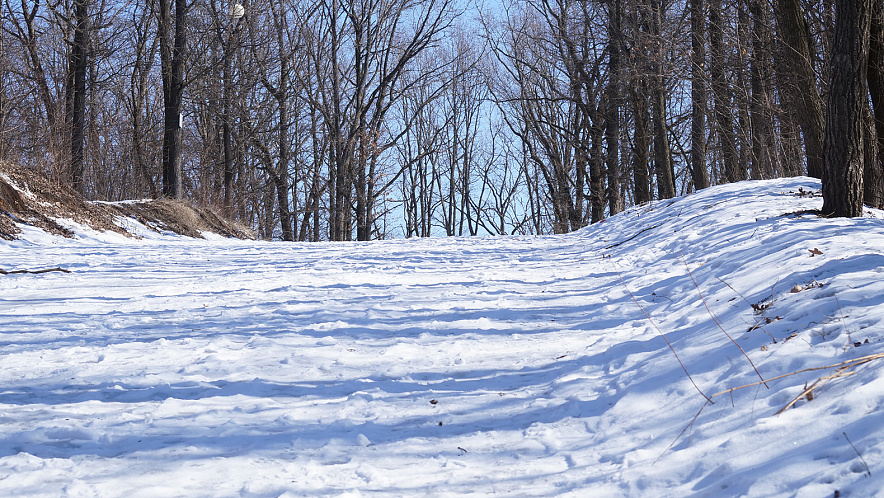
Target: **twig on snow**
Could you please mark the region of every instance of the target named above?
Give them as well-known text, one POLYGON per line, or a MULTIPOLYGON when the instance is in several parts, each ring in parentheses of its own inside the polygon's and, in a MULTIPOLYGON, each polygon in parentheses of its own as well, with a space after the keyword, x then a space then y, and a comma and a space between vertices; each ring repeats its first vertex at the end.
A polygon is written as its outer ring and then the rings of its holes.
POLYGON ((690 381, 699 393, 705 398, 708 403, 715 404, 697 385, 687 370, 684 364, 680 359, 674 348, 666 336, 656 324, 647 312, 637 300, 635 296, 627 286, 622 276, 618 270, 617 272, 618 276, 623 286, 629 294, 634 302, 639 308, 654 328, 662 337, 672 352, 690 381))
MULTIPOLYGON (((876 353, 851 360, 847 360, 839 363, 817 367, 808 368, 784 374, 767 379, 765 382, 771 382, 777 380, 787 377, 803 373, 820 370, 837 369, 835 373, 822 377, 805 389, 788 404, 775 414, 779 414, 792 406, 809 392, 832 379, 848 376, 855 372, 845 372, 875 360, 884 358, 884 353, 876 353)), ((710 398, 714 398, 723 395, 731 393, 734 391, 763 384, 764 382, 756 382, 731 388, 711 395, 710 398)))
POLYGON ((847 441, 854 450, 858 456, 865 467, 867 477, 871 477, 870 469, 868 465, 860 453, 857 449, 853 444, 847 435, 846 432, 842 432, 842 433, 847 441))
POLYGON ((54 268, 35 270, 16 270, 8 271, 0 268, 0 275, 19 274, 39 274, 51 272, 56 272, 71 273, 71 271, 58 267, 54 268))
MULTIPOLYGON (((753 307, 752 303, 751 303, 738 291, 727 282, 719 277, 715 278, 720 281, 729 288, 747 303, 751 307, 753 307)), ((773 343, 778 343, 777 342, 773 335, 768 332, 762 325, 761 327, 761 322, 757 322, 748 330, 751 331, 756 329, 760 329, 769 336, 772 338, 773 343)), ((772 323, 769 320, 768 323, 772 323)))
MULTIPOLYGON (((878 359, 884 358, 884 353, 878 353, 830 365, 804 369, 792 372, 767 379, 768 383, 776 380, 806 372, 836 368, 838 369, 834 374, 820 378, 809 387, 806 387, 804 391, 787 405, 776 413, 776 415, 780 414, 817 387, 832 379, 851 375, 855 372, 846 372, 846 370, 854 368, 878 359)), ((708 403, 704 403, 698 412, 660 456, 655 460, 654 464, 679 441, 681 438, 694 424, 708 403)), ((731 396, 734 391, 762 385, 765 382, 756 382, 731 388, 711 395, 707 399, 730 394, 731 396)))
POLYGON ((605 250, 613 248, 623 244, 635 238, 645 232, 653 229, 658 227, 662 225, 662 223, 655 225, 643 229, 639 231, 633 235, 621 241, 614 244, 608 246, 604 248, 605 250))
POLYGON ((692 419, 690 423, 686 426, 672 442, 655 460, 654 463, 655 464, 670 450, 693 425, 699 417, 702 412, 705 408, 711 401, 703 404, 700 409, 692 419))
POLYGON ((727 331, 720 322, 711 310, 690 269, 684 257, 682 255, 682 260, 688 272, 689 276, 697 289, 703 303, 709 314, 717 325, 732 343, 739 348, 743 355, 748 361, 766 387, 768 387, 763 377, 745 351, 733 338, 727 331))

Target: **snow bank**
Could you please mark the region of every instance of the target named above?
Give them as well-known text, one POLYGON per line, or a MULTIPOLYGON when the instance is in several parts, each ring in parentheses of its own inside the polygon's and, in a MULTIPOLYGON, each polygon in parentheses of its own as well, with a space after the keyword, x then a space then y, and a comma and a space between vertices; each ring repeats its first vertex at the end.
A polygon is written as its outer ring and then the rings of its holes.
POLYGON ((464 495, 599 496, 872 496, 882 487, 884 381, 880 379, 884 309, 884 223, 880 211, 861 219, 824 220, 806 212, 821 207, 816 181, 800 178, 717 186, 690 196, 637 207, 577 233, 563 236, 411 240, 344 244, 294 244, 156 237, 146 240, 65 239, 24 232, 21 240, 0 242, 4 270, 63 267, 72 273, 0 275, 0 494, 63 496, 460 496, 464 495), (867 356, 865 363, 820 369, 867 356))

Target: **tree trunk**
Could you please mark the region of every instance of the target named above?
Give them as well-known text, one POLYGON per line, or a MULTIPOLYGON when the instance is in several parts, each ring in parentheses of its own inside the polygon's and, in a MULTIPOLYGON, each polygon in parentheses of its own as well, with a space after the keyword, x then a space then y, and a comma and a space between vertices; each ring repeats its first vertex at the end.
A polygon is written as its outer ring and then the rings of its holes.
POLYGON ((862 215, 864 154, 863 147, 864 132, 863 128, 864 104, 868 96, 866 85, 869 42, 871 0, 839 0, 836 4, 836 18, 826 119, 822 189, 824 202, 822 212, 823 216, 844 217, 857 217, 862 215))
POLYGON ((753 178, 767 179, 776 177, 778 167, 778 159, 774 134, 774 127, 772 115, 773 99, 771 92, 771 52, 767 6, 762 6, 759 0, 750 0, 750 11, 753 23, 752 30, 751 89, 750 107, 752 144, 751 166, 753 178))
POLYGON ((750 91, 747 81, 747 69, 749 65, 747 55, 750 48, 744 45, 749 38, 749 18, 747 8, 747 0, 739 0, 736 5, 737 13, 737 38, 735 50, 736 62, 734 69, 735 78, 734 89, 729 89, 729 94, 732 99, 737 117, 737 129, 735 135, 735 141, 738 154, 738 162, 737 177, 733 181, 741 181, 749 178, 749 165, 751 136, 750 111, 749 113, 750 91))
POLYGON ((608 184, 606 194, 608 204, 609 216, 616 214, 622 210, 622 202, 620 194, 620 161, 619 157, 620 137, 620 112, 621 100, 620 93, 622 32, 621 28, 622 8, 622 0, 612 0, 609 4, 608 35, 609 39, 608 48, 609 55, 608 64, 608 82, 605 90, 606 114, 606 163, 608 184))
POLYGON ((786 46, 784 51, 787 67, 783 68, 784 73, 789 75, 790 88, 781 88, 779 93, 793 96, 797 106, 792 113, 802 131, 807 167, 807 175, 821 179, 823 172, 823 160, 824 122, 822 102, 817 86, 807 25, 801 5, 800 0, 778 0, 778 20, 779 32, 786 46))
POLYGON ((594 116, 593 121, 593 125, 590 130, 592 148, 590 154, 589 165, 590 185, 589 189, 591 216, 591 223, 596 223, 604 219, 604 214, 605 204, 604 200, 603 153, 603 129, 596 124, 601 121, 601 116, 594 116))
POLYGON ((134 173, 135 197, 142 198, 148 196, 154 198, 157 194, 151 162, 148 157, 149 140, 147 131, 150 127, 150 119, 145 113, 149 91, 149 85, 148 81, 156 54, 157 44, 160 38, 150 33, 150 19, 152 15, 148 6, 140 15, 135 28, 135 58, 130 75, 129 96, 130 102, 128 107, 130 113, 132 137, 131 141, 134 173))
POLYGON ((178 199, 183 198, 183 179, 181 159, 181 115, 184 86, 184 60, 186 52, 186 37, 185 26, 186 0, 159 0, 158 26, 160 41, 164 104, 163 163, 163 197, 178 199), (172 35, 173 21, 170 2, 175 1, 174 38, 172 35))
POLYGON ((666 81, 663 69, 663 61, 664 57, 662 33, 662 26, 665 10, 665 0, 658 0, 652 5, 651 20, 651 34, 653 47, 650 82, 652 86, 652 108, 654 135, 654 157, 658 194, 658 199, 667 199, 675 196, 675 189, 671 151, 669 139, 666 109, 666 81))
POLYGON ((632 99, 634 130, 633 141, 634 147, 632 164, 634 188, 634 201, 636 205, 650 202, 652 198, 650 187, 649 166, 649 149, 648 128, 649 116, 647 75, 638 75, 634 77, 632 99))
POLYGON ((222 139, 223 161, 223 212, 226 217, 231 217, 233 206, 233 155, 231 141, 230 106, 231 88, 230 81, 232 69, 231 68, 230 45, 229 40, 223 54, 222 83, 223 87, 222 92, 222 139))
POLYGON ((710 73, 714 98, 714 110, 717 126, 717 135, 719 139, 724 166, 724 178, 727 183, 734 182, 740 180, 737 151, 732 123, 733 117, 730 105, 731 100, 728 89, 728 84, 724 70, 725 55, 723 41, 723 29, 721 13, 721 0, 710 0, 709 32, 711 56, 710 63, 710 73))
POLYGON ((884 116, 884 0, 872 0, 872 9, 869 48, 868 75, 867 77, 872 106, 874 128, 874 132, 877 142, 875 149, 874 164, 866 166, 864 202, 869 205, 879 208, 884 208, 884 171, 884 116))
POLYGON ((74 33, 69 64, 67 121, 70 127, 70 160, 68 173, 71 187, 81 194, 85 194, 84 175, 85 110, 86 104, 87 49, 88 27, 88 0, 76 0, 74 7, 74 33))
POLYGON ((804 174, 804 167, 802 156, 800 133, 800 128, 795 121, 795 116, 791 113, 782 113, 779 124, 780 140, 783 150, 782 173, 784 176, 791 177, 799 176, 804 174))
POLYGON ((288 169, 289 158, 288 135, 288 96, 284 81, 282 81, 278 99, 279 130, 278 161, 276 175, 277 181, 276 186, 279 215, 282 232, 282 241, 294 241, 294 235, 292 214, 290 209, 288 169))
POLYGON ((884 177, 878 158, 880 154, 875 122, 872 111, 864 101, 863 106, 863 159, 863 204, 877 208, 884 206, 884 177))
POLYGON ((692 62, 691 77, 692 119, 691 130, 691 177, 696 191, 709 187, 709 182, 706 161, 706 138, 705 134, 706 108, 705 39, 705 10, 703 0, 690 0, 692 62))

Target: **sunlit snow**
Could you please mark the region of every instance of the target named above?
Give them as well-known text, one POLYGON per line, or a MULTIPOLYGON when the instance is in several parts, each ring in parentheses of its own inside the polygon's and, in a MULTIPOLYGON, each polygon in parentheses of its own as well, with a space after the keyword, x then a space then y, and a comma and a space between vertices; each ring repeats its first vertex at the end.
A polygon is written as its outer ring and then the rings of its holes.
POLYGON ((816 180, 802 178, 723 185, 686 197, 640 206, 573 234, 543 237, 445 238, 357 243, 291 244, 149 235, 139 240, 79 228, 80 239, 68 240, 25 227, 22 241, 0 242, 0 268, 7 270, 61 267, 72 272, 0 275, 0 495, 73 496, 599 496, 874 496, 884 485, 884 358, 873 357, 857 366, 808 370, 884 353, 884 212, 872 211, 863 219, 822 219, 806 211, 822 207, 816 180), (817 380, 817 387, 777 415, 817 380))

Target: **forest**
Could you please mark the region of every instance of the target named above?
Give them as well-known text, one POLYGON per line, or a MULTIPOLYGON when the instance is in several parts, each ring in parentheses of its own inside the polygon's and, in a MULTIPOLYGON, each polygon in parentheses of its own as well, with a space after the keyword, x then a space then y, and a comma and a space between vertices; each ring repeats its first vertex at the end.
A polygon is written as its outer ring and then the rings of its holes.
POLYGON ((884 0, 505 0, 470 3, 465 0, 3 0, 0 8, 0 159, 39 171, 93 200, 169 198, 211 208, 254 229, 259 238, 292 241, 345 241, 411 237, 566 233, 600 221, 633 205, 690 193, 716 184, 804 175, 822 179, 823 216, 859 216, 864 206, 884 207, 884 0))

